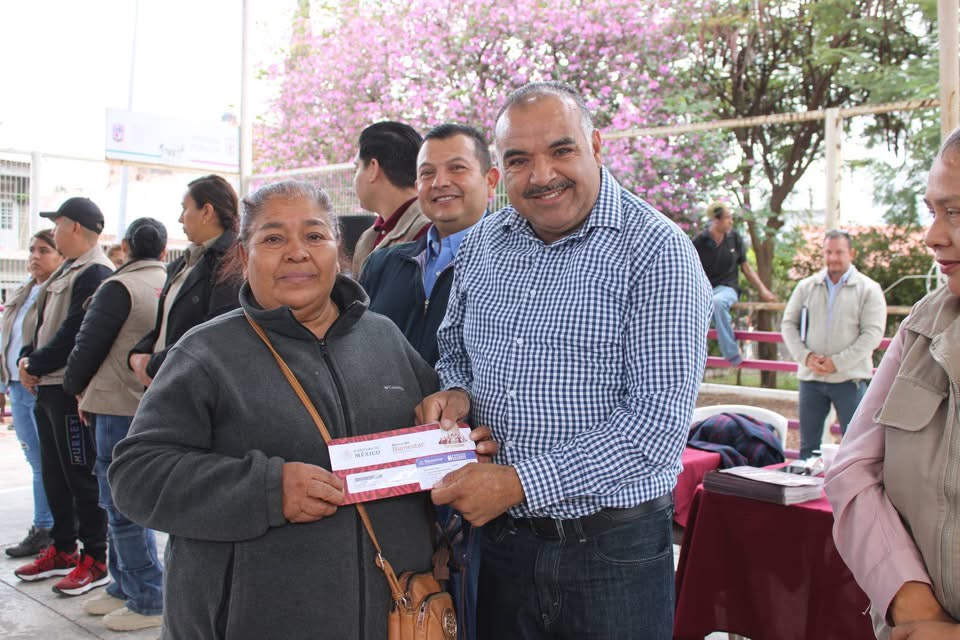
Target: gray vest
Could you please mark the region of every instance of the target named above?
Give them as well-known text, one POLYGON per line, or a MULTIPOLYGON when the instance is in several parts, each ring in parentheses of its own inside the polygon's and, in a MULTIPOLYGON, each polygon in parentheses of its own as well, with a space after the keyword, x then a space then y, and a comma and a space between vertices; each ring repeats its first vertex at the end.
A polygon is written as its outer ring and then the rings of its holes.
POLYGON ((160 293, 166 277, 166 269, 162 262, 155 260, 141 260, 128 265, 116 274, 109 277, 104 282, 117 282, 123 285, 129 293, 131 304, 130 312, 114 341, 106 358, 91 380, 80 402, 80 409, 91 413, 124 416, 134 416, 145 389, 128 366, 128 354, 135 344, 154 327, 160 293))
MULTIPOLYGON (((25 302, 36 283, 35 279, 31 277, 28 281, 21 285, 7 301, 3 313, 2 323, 0 323, 0 381, 4 386, 10 383, 12 372, 8 370, 7 361, 7 351, 10 345, 10 339, 15 318, 19 309, 25 302)), ((22 322, 22 338, 27 343, 35 330, 35 304, 27 311, 22 322)))
MULTIPOLYGON (((938 599, 949 615, 960 620, 960 421, 958 417, 960 370, 960 299, 944 286, 917 304, 901 329, 905 334, 902 362, 884 404, 873 419, 885 427, 885 451, 883 467, 884 490, 899 513, 917 545, 938 599)), ((886 632, 881 623, 877 631, 886 632)))
MULTIPOLYGON (((77 258, 68 267, 62 266, 42 285, 35 307, 38 318, 42 315, 42 323, 37 327, 33 346, 35 350, 41 348, 51 341, 67 317, 71 301, 74 282, 78 275, 94 264, 101 264, 113 270, 115 265, 106 257, 99 245, 96 245, 77 258)), ((61 385, 64 377, 64 367, 40 377, 40 385, 61 385)), ((24 321, 24 341, 27 341, 28 320, 32 323, 33 318, 24 321)))

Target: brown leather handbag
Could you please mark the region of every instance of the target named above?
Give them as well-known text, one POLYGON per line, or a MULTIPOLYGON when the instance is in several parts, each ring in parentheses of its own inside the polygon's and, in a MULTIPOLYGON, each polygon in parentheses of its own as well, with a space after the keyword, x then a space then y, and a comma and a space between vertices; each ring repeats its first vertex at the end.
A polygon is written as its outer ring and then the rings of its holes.
MULTIPOLYGON (((430 572, 419 573, 405 572, 398 577, 382 552, 367 511, 362 504, 356 504, 356 510, 377 552, 376 564, 383 572, 389 587, 393 603, 388 614, 388 640, 457 640, 457 620, 451 595, 442 589, 439 583, 430 572)), ((273 346, 263 329, 249 315, 244 314, 250 325, 270 350, 287 380, 316 424, 325 441, 329 443, 331 437, 321 417, 294 374, 273 346)))

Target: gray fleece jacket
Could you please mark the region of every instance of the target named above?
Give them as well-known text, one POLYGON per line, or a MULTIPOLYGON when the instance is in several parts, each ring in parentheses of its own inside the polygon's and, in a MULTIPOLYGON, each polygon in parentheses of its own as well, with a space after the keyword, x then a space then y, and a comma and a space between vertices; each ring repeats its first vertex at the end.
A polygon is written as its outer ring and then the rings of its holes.
MULTIPOLYGON (((235 310, 190 330, 173 348, 144 397, 127 438, 117 445, 108 475, 117 507, 140 525, 171 533, 166 554, 163 638, 244 640, 318 638, 372 640, 386 638, 389 595, 384 577, 374 563, 375 552, 353 506, 340 508, 334 516, 309 524, 289 524, 283 516, 281 470, 284 462, 301 461, 329 468, 329 457, 323 438, 268 351, 239 311, 235 310)), ((246 284, 240 292, 241 306, 260 323, 310 396, 334 438, 414 425, 413 409, 422 397, 436 389, 438 379, 389 319, 366 311, 367 297, 357 283, 339 276, 332 294, 342 313, 323 340, 318 340, 283 307, 265 311, 258 306, 246 284)), ((432 512, 427 494, 420 493, 368 503, 368 510, 384 552, 397 571, 430 569, 432 512)))

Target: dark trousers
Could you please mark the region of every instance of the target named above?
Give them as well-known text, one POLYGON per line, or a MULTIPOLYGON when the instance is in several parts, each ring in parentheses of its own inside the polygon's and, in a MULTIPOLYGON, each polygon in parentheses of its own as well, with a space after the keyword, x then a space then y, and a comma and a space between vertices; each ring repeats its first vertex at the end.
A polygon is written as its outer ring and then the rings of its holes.
POLYGON ((811 457, 814 451, 819 449, 823 437, 824 425, 832 403, 836 410, 843 434, 845 434, 848 426, 866 391, 867 382, 863 380, 852 380, 838 383, 829 383, 813 381, 800 381, 798 405, 801 441, 800 458, 805 459, 811 457))
POLYGON ((673 508, 668 506, 606 530, 592 537, 549 539, 538 537, 528 528, 504 516, 484 526, 478 601, 478 636, 481 640, 536 639, 603 640, 669 640, 672 635, 674 604, 674 576, 671 520, 673 508))
POLYGON ((107 516, 99 504, 99 485, 93 471, 96 458, 96 447, 92 429, 78 424, 77 400, 64 392, 60 385, 38 386, 37 401, 34 409, 40 445, 43 483, 54 520, 51 536, 58 551, 72 552, 75 548, 78 536, 83 545, 85 553, 100 561, 106 561, 107 516))
POLYGON ((458 616, 458 640, 476 640, 477 591, 480 567, 482 530, 465 522, 461 514, 445 504, 436 506, 437 524, 441 533, 442 544, 450 548, 450 560, 448 564, 450 572, 447 588, 453 598, 458 616))

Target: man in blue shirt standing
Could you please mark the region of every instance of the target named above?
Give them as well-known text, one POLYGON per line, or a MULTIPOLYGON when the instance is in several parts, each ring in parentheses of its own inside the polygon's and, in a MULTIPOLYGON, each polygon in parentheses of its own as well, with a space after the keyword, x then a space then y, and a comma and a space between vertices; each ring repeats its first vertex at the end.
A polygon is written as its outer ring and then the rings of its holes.
POLYGON ((711 292, 691 243, 678 227, 639 198, 621 188, 601 163, 601 138, 580 95, 562 83, 532 83, 511 94, 497 119, 495 138, 498 157, 511 205, 479 222, 460 246, 447 315, 439 331, 441 392, 427 397, 418 408, 418 419, 448 423, 471 415, 475 424, 489 425, 501 447, 492 464, 468 465, 446 476, 432 492, 434 503, 453 505, 469 521, 484 528, 478 607, 480 638, 670 638, 673 618, 672 494, 706 357, 706 335, 711 312, 711 292))
MULTIPOLYGON (((454 261, 458 248, 470 229, 482 218, 499 179, 499 171, 492 164, 488 146, 481 133, 472 127, 456 124, 443 124, 428 132, 418 155, 416 183, 420 208, 433 224, 424 238, 373 252, 367 260, 360 282, 370 297, 370 309, 389 317, 426 361, 434 365, 438 358, 437 331, 444 316, 454 274, 454 261)), ((462 640, 472 640, 475 636, 476 589, 479 572, 479 546, 476 539, 477 532, 449 507, 439 507, 437 517, 442 534, 441 547, 450 553, 450 588, 456 602, 460 621, 459 636, 462 640)))

